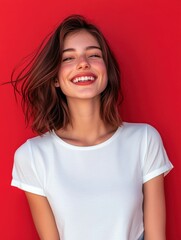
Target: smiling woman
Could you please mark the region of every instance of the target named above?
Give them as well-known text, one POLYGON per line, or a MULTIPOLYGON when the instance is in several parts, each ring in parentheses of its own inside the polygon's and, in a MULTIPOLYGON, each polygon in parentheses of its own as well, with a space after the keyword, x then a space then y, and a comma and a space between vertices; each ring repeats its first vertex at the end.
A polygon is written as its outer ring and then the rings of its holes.
MULTIPOLYGON (((58 82, 61 68, 65 71, 72 61, 72 54, 76 55, 74 47, 78 48, 76 53, 80 52, 81 44, 75 43, 75 46, 70 44, 73 37, 77 41, 80 34, 87 35, 87 41, 90 41, 91 45, 84 46, 87 48, 86 55, 90 54, 88 59, 95 59, 95 55, 99 54, 101 58, 99 61, 105 66, 105 75, 107 74, 109 80, 106 88, 101 94, 101 107, 100 111, 101 117, 105 122, 109 123, 117 128, 121 122, 117 107, 118 101, 122 100, 120 85, 120 75, 119 66, 106 40, 101 32, 97 28, 97 27, 87 22, 80 16, 70 16, 62 22, 50 37, 44 47, 40 46, 40 51, 38 52, 30 63, 31 66, 28 72, 29 65, 19 74, 16 80, 12 79, 12 83, 16 91, 22 94, 22 104, 26 120, 29 123, 33 118, 32 127, 33 130, 40 134, 44 133, 53 129, 56 130, 61 128, 65 128, 67 124, 71 122, 70 113, 67 103, 67 98, 63 93, 61 88, 55 88, 55 86, 58 82), (65 45, 68 44, 68 49, 65 45), (94 45, 94 51, 92 48, 94 45)), ((82 59, 82 55, 78 57, 79 61, 82 59)), ((84 45, 85 45, 85 42, 86 35, 84 38, 84 45)))
POLYGON ((31 63, 30 69, 26 72, 27 66, 12 83, 16 91, 21 92, 26 121, 32 120, 32 129, 41 135, 28 140, 16 151, 13 172, 12 185, 25 191, 30 207, 36 228, 42 240, 118 240, 165 239, 165 206, 163 177, 172 167, 166 153, 159 134, 154 128, 147 124, 138 124, 122 122, 118 112, 118 105, 121 100, 120 73, 118 64, 102 33, 93 25, 87 22, 82 16, 74 15, 65 19, 55 31, 45 45, 37 54, 31 63))
POLYGON ((105 89, 107 85, 107 72, 101 49, 98 42, 94 36, 85 30, 80 31, 75 33, 70 34, 64 39, 62 61, 58 74, 58 80, 55 84, 56 87, 60 87, 62 91, 66 96, 69 108, 70 109, 72 104, 74 107, 76 99, 80 99, 82 98, 87 99, 91 99, 95 101, 96 97, 98 105, 100 101, 100 95, 105 89))

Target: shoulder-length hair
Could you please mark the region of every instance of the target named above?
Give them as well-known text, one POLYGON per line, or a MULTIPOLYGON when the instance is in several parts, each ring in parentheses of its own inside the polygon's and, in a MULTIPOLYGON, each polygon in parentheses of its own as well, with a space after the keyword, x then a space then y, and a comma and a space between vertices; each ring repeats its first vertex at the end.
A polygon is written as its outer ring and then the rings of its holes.
POLYGON ((28 64, 23 68, 14 80, 14 70, 12 74, 11 82, 15 90, 15 94, 18 92, 22 97, 22 106, 25 116, 26 123, 28 124, 32 121, 32 130, 40 134, 47 132, 45 131, 57 130, 61 128, 65 128, 71 122, 70 115, 65 95, 63 93, 60 88, 55 88, 55 80, 57 77, 61 62, 63 43, 66 36, 71 33, 76 31, 85 30, 94 36, 100 45, 107 70, 108 82, 106 89, 101 94, 101 103, 100 116, 105 123, 117 127, 121 124, 118 108, 118 100, 122 101, 122 96, 120 86, 120 73, 119 66, 104 36, 96 26, 87 22, 85 18, 79 15, 71 15, 64 20, 48 38, 49 39, 42 43, 34 56, 28 64))

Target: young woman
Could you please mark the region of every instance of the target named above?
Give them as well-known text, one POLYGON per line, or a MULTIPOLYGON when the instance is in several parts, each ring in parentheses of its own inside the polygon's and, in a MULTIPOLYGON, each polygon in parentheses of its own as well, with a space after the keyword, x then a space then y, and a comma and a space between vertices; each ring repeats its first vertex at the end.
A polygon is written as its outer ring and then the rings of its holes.
POLYGON ((40 135, 28 140, 16 151, 14 164, 12 185, 24 190, 29 203, 35 225, 41 240, 136 240, 140 239, 151 240, 165 240, 165 223, 164 174, 170 170, 172 166, 168 159, 158 132, 148 124, 135 124, 122 122, 118 112, 118 103, 121 99, 120 88, 120 74, 118 64, 103 35, 95 26, 89 23, 81 16, 73 15, 64 20, 40 50, 29 66, 12 83, 17 92, 19 84, 22 97, 22 101, 27 121, 32 120, 32 129, 40 135))

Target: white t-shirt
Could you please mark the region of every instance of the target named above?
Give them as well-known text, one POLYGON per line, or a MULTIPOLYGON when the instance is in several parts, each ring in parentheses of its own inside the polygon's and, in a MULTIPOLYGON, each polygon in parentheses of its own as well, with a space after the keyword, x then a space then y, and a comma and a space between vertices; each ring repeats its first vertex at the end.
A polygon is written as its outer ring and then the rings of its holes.
POLYGON ((24 190, 47 197, 53 212, 59 232, 61 240, 137 240, 144 231, 142 206, 143 200, 142 187, 145 182, 163 173, 167 172, 173 167, 168 159, 159 134, 154 128, 146 124, 138 124, 124 123, 117 130, 112 137, 102 143, 92 146, 75 146, 65 142, 56 135, 55 132, 49 132, 43 135, 30 139, 25 143, 16 151, 14 164, 12 185, 24 190))

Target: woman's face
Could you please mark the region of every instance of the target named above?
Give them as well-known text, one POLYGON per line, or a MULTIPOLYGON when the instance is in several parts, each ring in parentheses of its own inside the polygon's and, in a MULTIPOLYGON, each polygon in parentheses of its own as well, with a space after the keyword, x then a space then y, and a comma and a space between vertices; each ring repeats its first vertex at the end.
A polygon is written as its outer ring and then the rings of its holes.
POLYGON ((95 37, 85 30, 80 30, 82 31, 72 33, 67 36, 64 41, 63 49, 63 53, 62 57, 61 64, 58 75, 58 82, 54 84, 57 88, 59 86, 68 99, 89 99, 98 98, 101 92, 103 92, 106 87, 108 79, 107 78, 107 72, 105 64, 102 56, 102 52, 98 43, 95 37))

